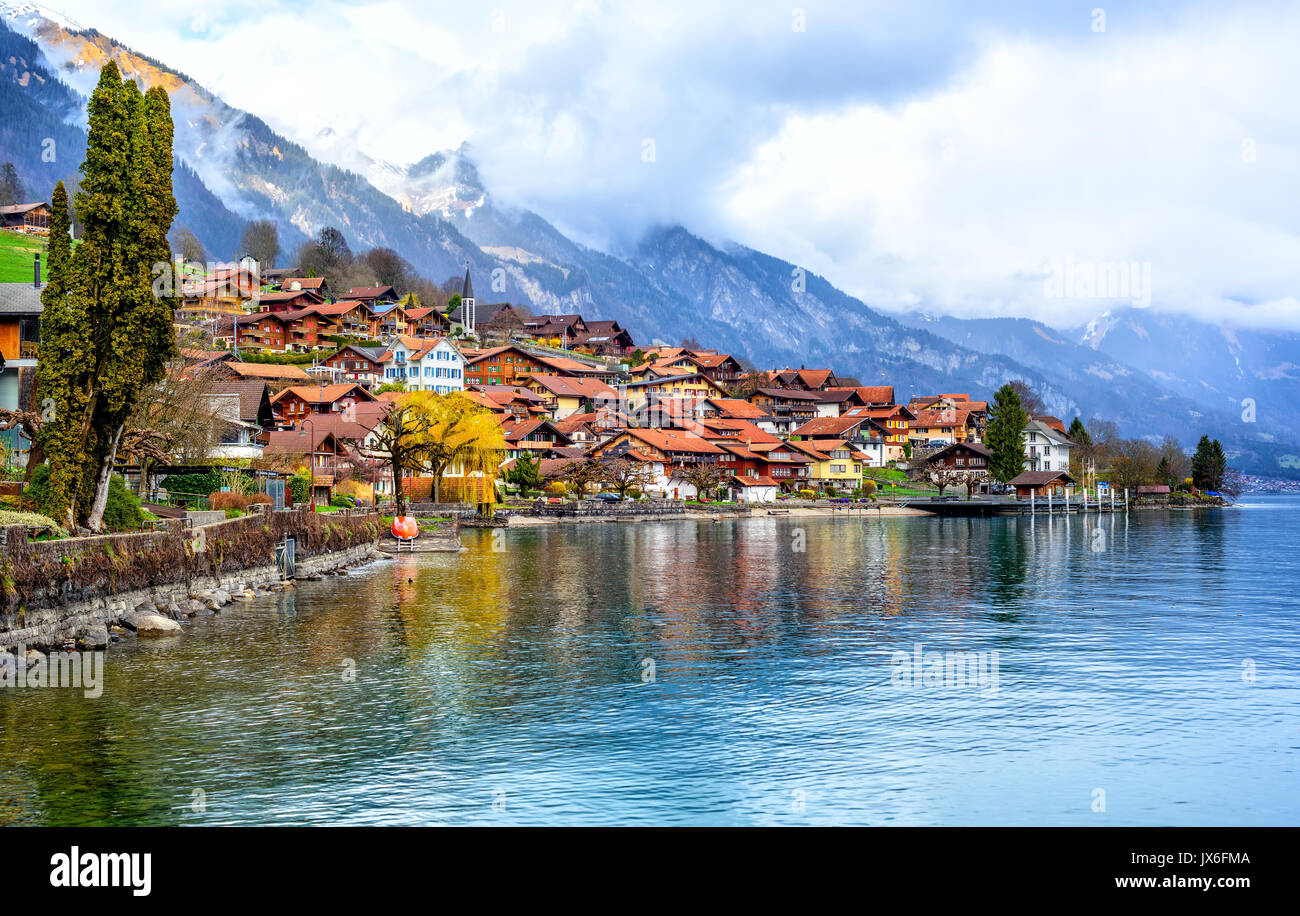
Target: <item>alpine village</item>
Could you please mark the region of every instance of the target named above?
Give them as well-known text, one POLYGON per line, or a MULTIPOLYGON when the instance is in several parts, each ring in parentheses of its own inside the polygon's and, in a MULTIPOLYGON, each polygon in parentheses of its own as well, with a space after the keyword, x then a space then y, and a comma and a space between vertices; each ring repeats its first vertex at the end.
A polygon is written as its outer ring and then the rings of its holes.
POLYGON ((4 610, 7 614, 158 588, 184 566, 190 595, 201 571, 221 590, 230 571, 286 562, 337 552, 457 549, 459 527, 746 514, 835 513, 988 514, 1118 511, 1147 504, 1213 503, 1233 488, 1221 445, 1204 437, 1192 457, 1175 441, 1122 440, 1108 421, 1047 416, 1030 386, 1014 379, 989 392, 900 391, 892 384, 867 384, 830 366, 760 367, 694 339, 650 340, 595 314, 540 314, 482 293, 492 283, 469 272, 438 282, 420 276, 392 249, 353 252, 341 231, 326 227, 296 252, 282 252, 273 222, 249 223, 237 261, 211 262, 191 235, 174 226, 170 101, 160 88, 143 93, 109 63, 89 104, 90 136, 78 191, 56 186, 51 201, 29 201, 11 166, 0 181, 0 331, 3 455, 4 610))

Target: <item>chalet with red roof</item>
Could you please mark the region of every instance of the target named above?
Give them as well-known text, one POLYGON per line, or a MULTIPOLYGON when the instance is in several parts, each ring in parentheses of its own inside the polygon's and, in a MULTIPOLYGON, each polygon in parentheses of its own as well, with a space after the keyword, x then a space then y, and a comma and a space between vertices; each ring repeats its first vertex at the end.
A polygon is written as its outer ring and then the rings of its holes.
POLYGON ((312 385, 296 385, 284 389, 271 398, 271 406, 277 423, 284 425, 296 423, 317 414, 337 413, 346 415, 348 408, 362 401, 375 401, 375 396, 362 386, 354 383, 340 383, 331 385, 316 386, 312 385))

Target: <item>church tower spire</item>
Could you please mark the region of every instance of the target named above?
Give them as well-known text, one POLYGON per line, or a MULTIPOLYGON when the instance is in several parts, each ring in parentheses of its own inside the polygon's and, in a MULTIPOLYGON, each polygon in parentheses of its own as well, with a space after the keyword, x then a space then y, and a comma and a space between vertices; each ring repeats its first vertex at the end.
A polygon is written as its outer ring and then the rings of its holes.
POLYGON ((471 279, 469 263, 467 263, 461 296, 461 307, 462 325, 467 333, 475 333, 476 305, 471 279))

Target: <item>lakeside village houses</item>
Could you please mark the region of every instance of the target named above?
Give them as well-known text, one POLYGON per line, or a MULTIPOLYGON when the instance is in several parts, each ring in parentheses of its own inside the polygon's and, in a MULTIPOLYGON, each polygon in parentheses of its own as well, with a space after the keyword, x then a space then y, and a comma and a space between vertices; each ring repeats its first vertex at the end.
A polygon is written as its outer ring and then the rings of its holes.
MULTIPOLYGON (((537 316, 507 303, 478 303, 467 268, 458 305, 449 313, 407 304, 391 286, 331 290, 323 279, 298 276, 294 269, 260 271, 257 262, 248 258, 184 283, 176 323, 201 331, 213 342, 209 349, 181 351, 189 372, 207 374, 206 397, 223 431, 208 460, 311 464, 317 484, 312 499, 328 502, 332 485, 352 475, 369 484, 375 501, 392 495, 391 472, 374 449, 374 429, 401 391, 460 392, 498 419, 507 445, 503 474, 525 453, 538 459, 543 473, 584 457, 641 461, 648 467, 646 496, 698 499, 690 469, 713 464, 724 496, 739 502, 764 504, 793 491, 845 494, 862 485, 868 469, 927 461, 950 470, 984 472, 990 455, 982 443, 990 406, 959 392, 920 396, 900 404, 891 385, 864 386, 829 369, 790 368, 747 373, 735 356, 700 347, 640 346, 618 322, 570 314, 537 316), (314 354, 309 364, 266 361, 275 354, 314 354)), ((31 283, 0 284, 0 406, 15 409, 34 378, 41 313, 39 255, 31 283)), ((1061 490, 1075 484, 1068 474, 1071 443, 1058 417, 1032 417, 1025 432, 1025 474, 1012 482, 1021 495, 1061 490)), ((24 204, 2 215, 14 224, 40 223, 44 210, 24 204)), ((431 479, 414 477, 403 489, 414 498, 429 497, 431 479)), ((15 455, 28 446, 20 428, 4 432, 15 455)), ((456 494, 454 466, 444 474, 442 492, 456 494)))

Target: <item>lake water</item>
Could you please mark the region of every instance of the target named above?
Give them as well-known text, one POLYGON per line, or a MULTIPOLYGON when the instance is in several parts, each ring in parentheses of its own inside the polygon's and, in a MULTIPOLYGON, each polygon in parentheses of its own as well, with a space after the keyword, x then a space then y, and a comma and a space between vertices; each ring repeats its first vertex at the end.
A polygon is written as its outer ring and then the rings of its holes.
POLYGON ((109 650, 103 697, 90 700, 71 690, 0 690, 0 824, 133 824, 1294 824, 1300 821, 1300 562, 1300 499, 1248 496, 1239 508, 1208 512, 1141 512, 1098 519, 757 519, 466 531, 461 555, 403 557, 196 620, 177 640, 129 640, 109 650), (958 652, 967 684, 928 655, 958 652))

